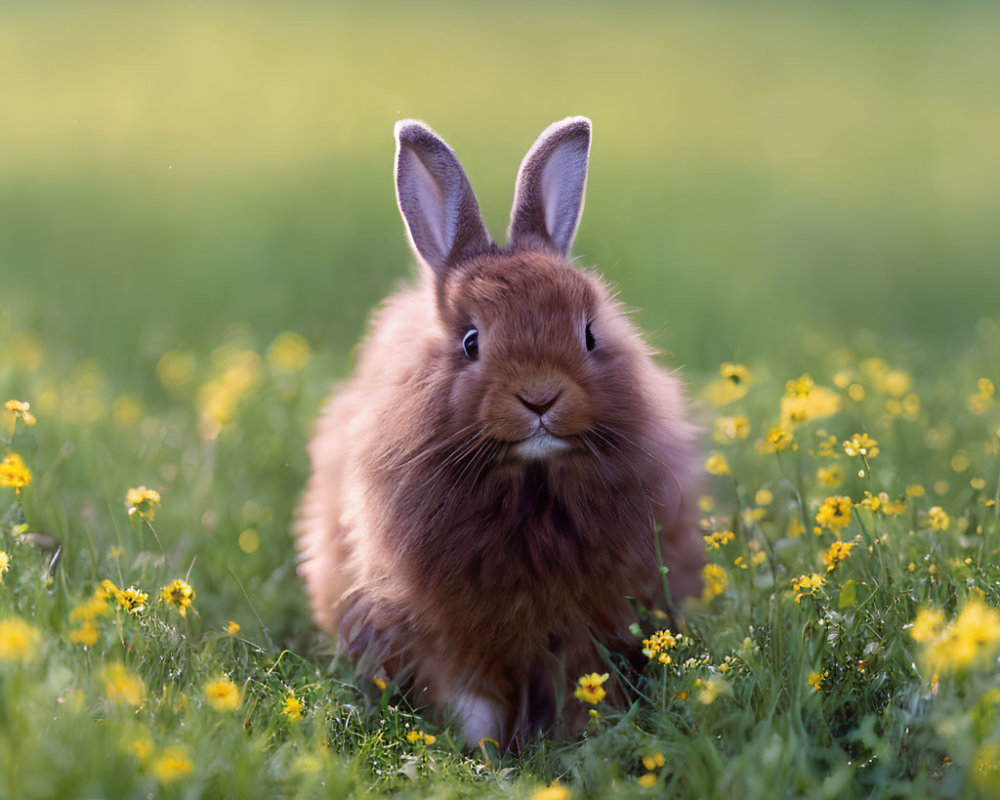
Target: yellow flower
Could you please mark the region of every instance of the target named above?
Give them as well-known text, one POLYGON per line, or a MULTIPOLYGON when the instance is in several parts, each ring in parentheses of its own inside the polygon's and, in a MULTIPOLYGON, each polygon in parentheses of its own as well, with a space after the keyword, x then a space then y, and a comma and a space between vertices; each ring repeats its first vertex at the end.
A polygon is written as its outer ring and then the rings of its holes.
POLYGON ((213 359, 221 374, 216 378, 209 381, 200 388, 197 401, 200 414, 200 426, 203 437, 207 439, 215 439, 233 418, 241 401, 254 388, 261 378, 260 356, 255 351, 234 349, 230 347, 222 347, 213 352, 213 359))
POLYGON ((851 519, 851 499, 844 496, 832 496, 825 499, 818 511, 815 518, 818 525, 831 530, 838 531, 849 526, 851 519))
POLYGON ((842 561, 847 558, 854 543, 835 541, 830 546, 827 552, 822 556, 822 560, 827 569, 828 573, 833 571, 838 565, 842 561))
POLYGON ((914 421, 918 418, 921 406, 921 402, 919 396, 911 392, 903 398, 902 405, 902 414, 906 420, 914 421))
POLYGON ((706 471, 713 475, 720 476, 730 474, 730 468, 725 458, 720 454, 715 453, 710 455, 705 464, 706 471))
POLYGON ((270 345, 267 352, 267 360, 273 368, 279 371, 292 373, 300 371, 306 367, 311 359, 310 347, 306 339, 298 333, 292 332, 285 332, 278 335, 270 345))
POLYGON ((154 748, 153 742, 148 734, 141 734, 132 739, 128 744, 128 752, 133 755, 141 761, 145 761, 152 755, 154 748))
POLYGON ((930 528, 936 532, 946 531, 950 524, 950 516, 939 506, 933 506, 928 510, 929 524, 930 528))
POLYGON ((160 782, 165 783, 188 774, 193 771, 193 765, 186 749, 182 746, 177 745, 167 749, 153 762, 152 771, 155 776, 160 782))
POLYGON ((741 398, 746 394, 749 386, 752 382, 752 377, 748 369, 744 365, 730 363, 726 363, 721 366, 720 371, 721 378, 711 382, 706 388, 705 393, 706 398, 713 404, 719 406, 725 405, 741 398))
POLYGON ((968 453, 964 450, 958 450, 953 455, 951 459, 950 464, 953 470, 958 473, 965 472, 971 464, 971 461, 968 453))
POLYGON ((702 571, 702 576, 704 585, 702 595, 702 599, 707 603, 724 592, 728 585, 728 575, 723 567, 714 563, 710 563, 705 565, 702 571))
POLYGON ((865 491, 865 496, 858 504, 872 512, 877 512, 881 506, 882 502, 882 497, 885 493, 875 496, 869 491, 865 491))
POLYGON ((226 633, 230 635, 234 635, 241 630, 241 626, 237 622, 230 620, 227 624, 225 628, 226 633))
POLYGON ((609 679, 609 674, 590 673, 590 674, 582 676, 578 679, 578 686, 573 695, 579 700, 594 705, 598 703, 606 696, 606 692, 602 685, 609 679))
POLYGON ((926 642, 935 638, 940 631, 944 623, 945 616, 943 610, 932 608, 922 608, 912 626, 910 634, 913 639, 918 642, 926 642))
POLYGON ((926 492, 925 487, 919 484, 906 485, 905 493, 908 498, 919 498, 924 496, 926 492))
POLYGON ((180 351, 168 351, 160 359, 155 369, 155 373, 162 386, 169 392, 174 393, 190 384, 194 379, 197 368, 196 357, 192 354, 180 351))
POLYGON ((968 601, 955 620, 935 636, 928 622, 927 631, 928 638, 923 643, 925 660, 930 670, 937 673, 949 671, 960 671, 973 666, 986 666, 992 663, 1000 646, 1000 614, 977 597, 968 601))
POLYGON ((282 713, 291 721, 296 722, 301 720, 301 713, 303 708, 303 704, 295 695, 294 690, 289 690, 288 694, 285 698, 282 713))
POLYGON ((719 532, 716 532, 703 537, 707 547, 711 549, 719 549, 727 544, 734 539, 734 532, 727 530, 719 532))
POLYGON ((774 497, 772 492, 766 488, 762 488, 755 493, 754 502, 759 506, 766 506, 773 502, 774 497))
POLYGON ((187 610, 192 604, 196 597, 194 590, 187 582, 181 579, 177 579, 161 589, 161 598, 167 603, 175 607, 179 612, 182 617, 186 617, 187 610))
POLYGON ((819 691, 821 687, 822 682, 826 676, 826 672, 810 672, 806 682, 812 687, 814 691, 819 691))
POLYGON ((654 771, 657 768, 664 766, 665 762, 665 758, 661 752, 657 752, 654 756, 646 756, 642 758, 642 763, 645 769, 650 772, 654 771))
MULTIPOLYGON (((749 561, 743 556, 738 557, 733 561, 734 565, 740 569, 746 570, 751 566, 759 566, 767 561, 767 554, 763 550, 759 550, 751 554, 749 561)), ((758 542, 751 542, 751 547, 756 544, 759 546, 758 542)))
POLYGON ((832 435, 827 435, 825 431, 818 431, 817 435, 820 439, 817 450, 817 456, 824 458, 835 458, 839 455, 836 449, 837 443, 837 437, 832 435))
POLYGON ((141 705, 145 696, 145 687, 140 677, 127 671, 123 664, 114 663, 108 666, 105 675, 105 694, 109 701, 116 704, 123 704, 137 707, 141 705))
POLYGON ((642 652, 651 660, 655 658, 663 664, 670 664, 672 660, 670 656, 666 651, 676 647, 680 639, 672 634, 668 629, 655 632, 651 637, 642 641, 643 647, 642 652))
POLYGON ((695 686, 699 688, 699 692, 696 699, 703 704, 707 705, 713 703, 720 694, 728 694, 732 691, 730 685, 723 679, 712 675, 708 680, 695 680, 695 686))
MULTIPOLYGON (((92 620, 99 616, 106 616, 110 613, 107 604, 107 600, 112 594, 102 584, 88 600, 74 607, 69 614, 69 620, 72 622, 92 620)), ((115 592, 119 591, 115 588, 115 592)), ((108 583, 113 587, 113 584, 108 583)))
POLYGON ((381 691, 385 691, 387 687, 387 682, 379 677, 374 677, 373 682, 377 688, 381 691))
POLYGON ((36 421, 35 417, 29 411, 30 407, 29 403, 12 399, 5 402, 3 408, 9 413, 9 420, 7 426, 10 435, 13 435, 17 420, 20 418, 29 427, 34 425, 36 421))
POLYGON ((722 377, 733 385, 742 386, 746 386, 752 383, 752 375, 745 365, 726 362, 720 366, 720 373, 722 377))
POLYGON ((40 631, 23 620, 17 617, 11 617, 0 621, 0 661, 25 662, 33 660, 42 637, 40 631))
POLYGON ((812 391, 815 385, 814 381, 807 372, 797 379, 786 381, 785 388, 785 397, 807 397, 812 391))
POLYGON ((876 379, 881 379, 888 371, 888 365, 885 360, 879 357, 870 357, 861 361, 859 365, 862 371, 866 374, 876 379))
POLYGON ((854 381, 857 375, 852 369, 841 369, 834 375, 833 380, 834 385, 841 389, 846 388, 850 383, 854 381))
POLYGON ((877 441, 869 437, 867 433, 855 433, 852 438, 843 442, 843 446, 845 453, 849 456, 861 456, 870 458, 874 458, 879 454, 879 450, 877 441))
POLYGON ((786 391, 781 403, 781 416, 783 421, 789 423, 798 423, 832 416, 840 410, 841 397, 828 388, 817 386, 807 373, 799 378, 786 382, 786 391))
POLYGON ((895 397, 903 397, 910 389, 912 385, 912 379, 910 375, 902 370, 891 370, 882 377, 880 383, 880 388, 886 393, 895 397))
POLYGON ((94 645, 98 641, 99 635, 98 629, 92 619, 87 619, 82 622, 80 628, 74 629, 69 632, 69 638, 71 642, 89 647, 94 645))
POLYGON ((982 415, 992 403, 995 390, 993 383, 988 378, 981 378, 977 383, 977 392, 969 396, 967 402, 968 408, 973 414, 982 415))
POLYGON ((796 592, 795 599, 796 603, 800 603, 803 596, 812 595, 825 584, 825 578, 816 572, 809 575, 803 575, 791 581, 793 590, 796 592))
POLYGON ((95 622, 96 618, 110 614, 106 600, 110 597, 116 597, 120 591, 109 581, 105 581, 88 600, 75 606, 70 612, 69 617, 70 622, 80 623, 80 627, 69 631, 69 638, 71 642, 87 646, 93 646, 98 641, 99 635, 95 622))
POLYGON ((530 800, 568 800, 572 797, 570 790, 564 786, 560 785, 554 781, 550 786, 537 789, 531 796, 530 800))
POLYGON ((128 588, 123 590, 116 589, 112 594, 119 605, 130 614, 142 614, 145 610, 145 605, 148 600, 148 594, 140 590, 133 585, 128 588))
POLYGON ((768 430, 764 439, 758 440, 755 444, 755 449, 758 453, 765 454, 771 454, 781 452, 793 446, 794 436, 790 427, 782 423, 768 430))
POLYGON ((905 512, 905 500, 896 501, 892 501, 888 493, 884 492, 874 495, 870 492, 866 491, 865 496, 858 504, 874 513, 880 511, 886 515, 897 515, 905 512))
POLYGON ((744 416, 733 416, 731 417, 720 417, 715 420, 715 430, 714 437, 717 442, 721 443, 725 443, 738 440, 744 440, 749 436, 750 430, 750 424, 748 418, 744 416))
POLYGON ((4 551, 0 549, 0 582, 2 582, 2 578, 5 573, 9 570, 10 558, 8 554, 4 551))
POLYGON ((211 706, 218 711, 232 711, 240 706, 240 696, 238 687, 227 676, 222 676, 217 679, 209 682, 204 688, 205 694, 211 706))
POLYGON ((648 772, 640 777, 637 782, 641 786, 645 788, 651 788, 657 784, 657 775, 653 772, 648 772))
POLYGON ((436 735, 428 734, 420 730, 416 730, 408 732, 406 738, 409 743, 413 744, 419 741, 423 741, 427 745, 433 745, 436 741, 436 735))
POLYGON ((906 502, 904 498, 897 501, 893 501, 884 493, 880 493, 880 497, 882 501, 882 510, 885 515, 898 515, 903 514, 906 510, 906 502))
POLYGON ((154 506, 160 505, 161 497, 157 491, 148 489, 144 485, 136 488, 130 488, 126 495, 126 506, 129 517, 138 514, 140 519, 147 521, 153 521, 155 510, 154 506))
POLYGON ((840 485, 843 480, 843 472, 839 467, 833 466, 831 467, 820 467, 817 471, 817 481, 821 486, 830 487, 835 487, 840 485))
POLYGON ((28 486, 31 482, 33 476, 17 453, 11 453, 0 462, 0 486, 15 488, 19 493, 21 488, 28 486))
POLYGON ((992 663, 997 647, 1000 642, 1000 613, 977 598, 967 603, 954 622, 951 636, 953 647, 949 647, 953 661, 957 664, 979 662, 984 664, 992 663))

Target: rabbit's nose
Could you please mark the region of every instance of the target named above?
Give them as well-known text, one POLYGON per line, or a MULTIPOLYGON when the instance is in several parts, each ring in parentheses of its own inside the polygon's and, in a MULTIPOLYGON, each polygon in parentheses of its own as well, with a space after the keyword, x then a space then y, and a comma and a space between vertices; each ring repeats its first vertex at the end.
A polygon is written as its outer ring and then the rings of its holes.
POLYGON ((557 392, 543 400, 533 396, 529 399, 521 395, 516 395, 523 405, 531 411, 535 413, 540 417, 544 415, 556 402, 562 392, 557 392))

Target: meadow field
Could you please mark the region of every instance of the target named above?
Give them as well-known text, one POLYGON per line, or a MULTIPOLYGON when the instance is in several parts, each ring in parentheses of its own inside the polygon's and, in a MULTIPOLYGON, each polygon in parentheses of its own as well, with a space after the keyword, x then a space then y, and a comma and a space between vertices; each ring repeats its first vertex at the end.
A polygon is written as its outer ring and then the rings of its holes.
POLYGON ((0 798, 463 797, 1000 797, 1000 8, 988 3, 551 3, 465 4, 224 3, 7 3, 0 7, 0 670, 0 798), (519 159, 546 124, 571 114, 589 115, 595 127, 587 201, 574 255, 607 275, 669 366, 680 368, 703 432, 706 593, 686 606, 682 631, 649 614, 636 624, 650 658, 628 710, 598 702, 577 740, 530 742, 518 755, 466 744, 390 686, 363 686, 311 624, 288 531, 309 468, 304 446, 331 385, 347 375, 370 309, 416 269, 394 201, 392 123, 407 116, 427 120, 460 154, 494 238, 503 238, 519 159))

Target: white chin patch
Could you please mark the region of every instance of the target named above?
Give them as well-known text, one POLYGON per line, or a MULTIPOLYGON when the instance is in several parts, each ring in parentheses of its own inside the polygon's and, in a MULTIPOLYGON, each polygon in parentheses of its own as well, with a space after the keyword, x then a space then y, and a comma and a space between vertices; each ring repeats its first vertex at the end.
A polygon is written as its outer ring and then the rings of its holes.
POLYGON ((539 428, 532 436, 516 445, 513 450, 518 456, 526 460, 543 460, 569 448, 569 444, 539 428))

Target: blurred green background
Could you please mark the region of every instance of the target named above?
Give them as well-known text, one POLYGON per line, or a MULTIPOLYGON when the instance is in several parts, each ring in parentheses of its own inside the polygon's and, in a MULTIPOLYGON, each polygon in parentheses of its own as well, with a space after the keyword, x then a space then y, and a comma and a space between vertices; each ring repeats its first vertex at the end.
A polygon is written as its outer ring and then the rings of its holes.
POLYGON ((207 348, 221 341, 232 322, 246 324, 263 343, 285 328, 302 332, 316 348, 345 355, 362 332, 367 311, 413 266, 393 202, 391 125, 400 117, 424 118, 448 140, 464 160, 493 235, 503 237, 519 159, 545 124, 569 114, 589 114, 596 128, 587 205, 575 250, 582 261, 602 268, 674 361, 699 369, 729 358, 752 360, 801 351, 804 331, 849 339, 860 328, 946 352, 972 335, 979 316, 996 311, 1000 289, 1000 10, 992 3, 689 3, 175 3, 6 3, 0 14, 0 287, 10 329, 34 328, 51 349, 100 359, 106 370, 146 391, 158 356, 173 347, 207 348))
POLYGON ((571 113, 591 116, 595 129, 587 204, 574 252, 606 273, 670 363, 681 364, 696 389, 723 360, 739 360, 784 379, 819 367, 818 356, 843 344, 871 356, 885 342, 919 374, 963 351, 1000 301, 1000 9, 995 4, 935 3, 290 3, 184 2, 128 4, 19 3, 0 6, 0 381, 6 396, 31 400, 41 422, 15 444, 36 474, 25 504, 32 524, 67 543, 67 575, 134 581, 153 543, 128 539, 122 503, 126 488, 147 482, 165 495, 158 523, 171 566, 190 573, 206 616, 249 620, 248 603, 273 630, 306 629, 308 622, 286 530, 307 471, 304 445, 323 394, 344 375, 370 309, 414 268, 394 201, 392 125, 400 117, 424 118, 452 144, 465 164, 494 237, 504 236, 518 162, 544 126, 571 113), (301 333, 316 357, 305 372, 261 375, 256 359, 283 330, 301 333), (205 387, 220 388, 240 417, 217 439, 204 434, 205 387), (157 364, 170 351, 175 379, 157 378, 157 364))

